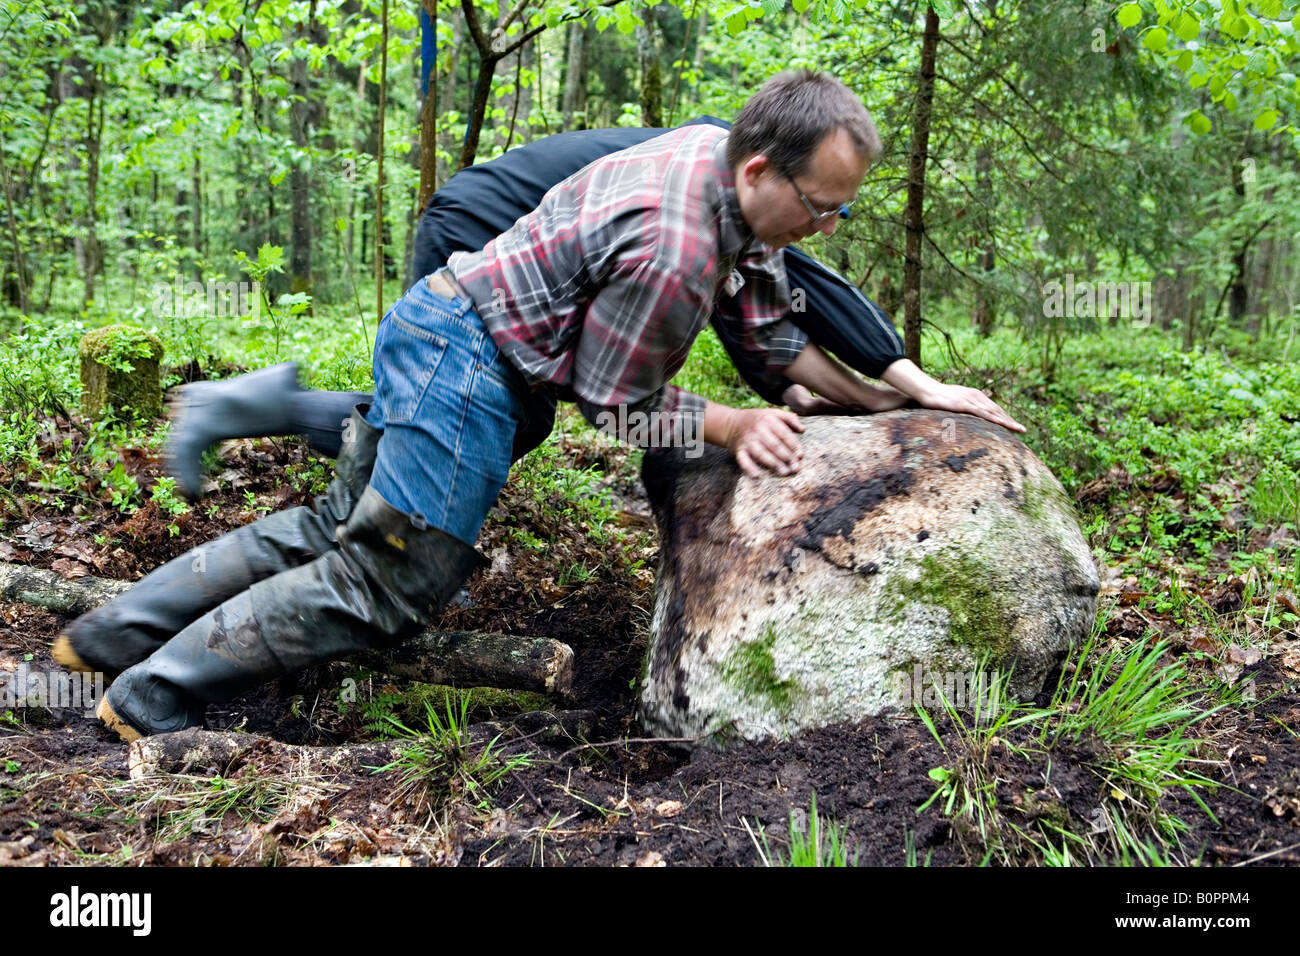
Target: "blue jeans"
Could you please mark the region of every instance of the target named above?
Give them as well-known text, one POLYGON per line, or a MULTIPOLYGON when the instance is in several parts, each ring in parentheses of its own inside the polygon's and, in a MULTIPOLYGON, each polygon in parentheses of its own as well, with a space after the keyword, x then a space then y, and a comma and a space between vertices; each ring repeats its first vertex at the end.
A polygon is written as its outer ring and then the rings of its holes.
POLYGON ((469 298, 446 298, 431 291, 423 277, 386 314, 376 334, 373 364, 376 391, 366 421, 382 431, 370 484, 390 505, 412 516, 418 528, 427 522, 472 546, 484 520, 508 476, 513 442, 530 391, 523 377, 499 351, 469 298))

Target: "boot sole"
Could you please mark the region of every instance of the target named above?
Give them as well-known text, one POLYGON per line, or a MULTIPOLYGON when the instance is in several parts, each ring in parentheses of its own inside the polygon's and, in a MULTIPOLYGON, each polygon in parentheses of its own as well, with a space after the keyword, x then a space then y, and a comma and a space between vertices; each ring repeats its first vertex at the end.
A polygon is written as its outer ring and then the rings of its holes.
POLYGON ((96 717, 103 722, 106 727, 118 735, 124 743, 131 743, 142 738, 142 734, 120 717, 113 711, 106 694, 101 697, 96 710, 96 717))
POLYGON ((66 634, 60 634, 56 639, 51 650, 52 657, 58 664, 71 671, 93 673, 94 669, 81 658, 74 649, 69 638, 66 634))
POLYGON ((102 675, 105 683, 110 685, 120 671, 104 666, 97 666, 81 657, 75 649, 67 633, 58 635, 51 649, 51 655, 54 661, 68 671, 102 675))

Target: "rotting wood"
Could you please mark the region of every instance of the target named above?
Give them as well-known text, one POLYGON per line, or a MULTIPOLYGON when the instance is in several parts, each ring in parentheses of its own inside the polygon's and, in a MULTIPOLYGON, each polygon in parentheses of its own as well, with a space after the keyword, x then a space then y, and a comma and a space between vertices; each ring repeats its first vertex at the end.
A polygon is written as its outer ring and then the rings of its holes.
POLYGON ((549 638, 529 638, 490 633, 453 631, 428 631, 389 649, 358 653, 352 659, 363 665, 402 678, 456 686, 487 686, 539 691, 549 694, 566 693, 571 689, 573 652, 567 645, 549 638))
MULTIPOLYGON (((408 738, 329 746, 293 745, 246 733, 211 731, 194 728, 142 738, 129 744, 127 758, 130 777, 137 780, 156 774, 208 774, 233 775, 241 766, 253 760, 260 767, 268 763, 282 764, 297 774, 316 776, 365 773, 396 762, 413 743, 408 738)), ((587 736, 594 725, 595 713, 585 710, 530 711, 507 721, 493 721, 469 725, 466 733, 471 746, 485 746, 504 734, 528 744, 563 743, 587 736)))
POLYGON ((191 729, 141 738, 128 746, 127 760, 130 777, 136 779, 159 773, 215 773, 228 776, 241 764, 254 757, 292 765, 294 772, 308 775, 353 774, 384 766, 396 760, 410 743, 400 741, 379 741, 361 744, 330 746, 306 746, 286 744, 267 738, 238 733, 191 729))

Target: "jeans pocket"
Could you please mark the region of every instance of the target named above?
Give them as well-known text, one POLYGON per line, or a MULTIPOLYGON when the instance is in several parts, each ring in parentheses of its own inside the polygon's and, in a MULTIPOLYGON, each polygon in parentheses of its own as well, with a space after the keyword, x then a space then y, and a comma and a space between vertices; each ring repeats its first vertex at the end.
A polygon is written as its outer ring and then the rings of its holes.
POLYGON ((376 390, 386 423, 409 424, 414 420, 423 397, 434 377, 448 347, 447 339, 408 321, 395 314, 389 314, 382 323, 376 342, 376 370, 383 369, 376 382, 376 390))

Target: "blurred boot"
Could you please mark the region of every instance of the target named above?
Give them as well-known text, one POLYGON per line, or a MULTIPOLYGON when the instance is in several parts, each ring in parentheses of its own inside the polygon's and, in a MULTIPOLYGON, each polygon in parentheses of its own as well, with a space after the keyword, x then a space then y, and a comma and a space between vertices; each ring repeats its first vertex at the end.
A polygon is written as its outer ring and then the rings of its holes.
POLYGON ((52 653, 57 662, 70 669, 104 673, 108 680, 144 659, 202 615, 261 580, 313 560, 336 545, 336 530, 348 520, 370 477, 381 432, 364 420, 365 407, 357 406, 342 433, 343 447, 336 464, 336 476, 326 492, 316 498, 313 507, 302 506, 274 513, 181 555, 150 573, 126 593, 78 618, 57 638, 52 653))
POLYGON ((173 422, 165 453, 168 472, 176 477, 181 491, 190 498, 199 497, 202 481, 201 455, 215 442, 228 438, 291 434, 293 430, 292 398, 300 390, 297 380, 297 366, 293 363, 284 363, 224 381, 191 383, 179 389, 179 398, 173 402, 173 422))

